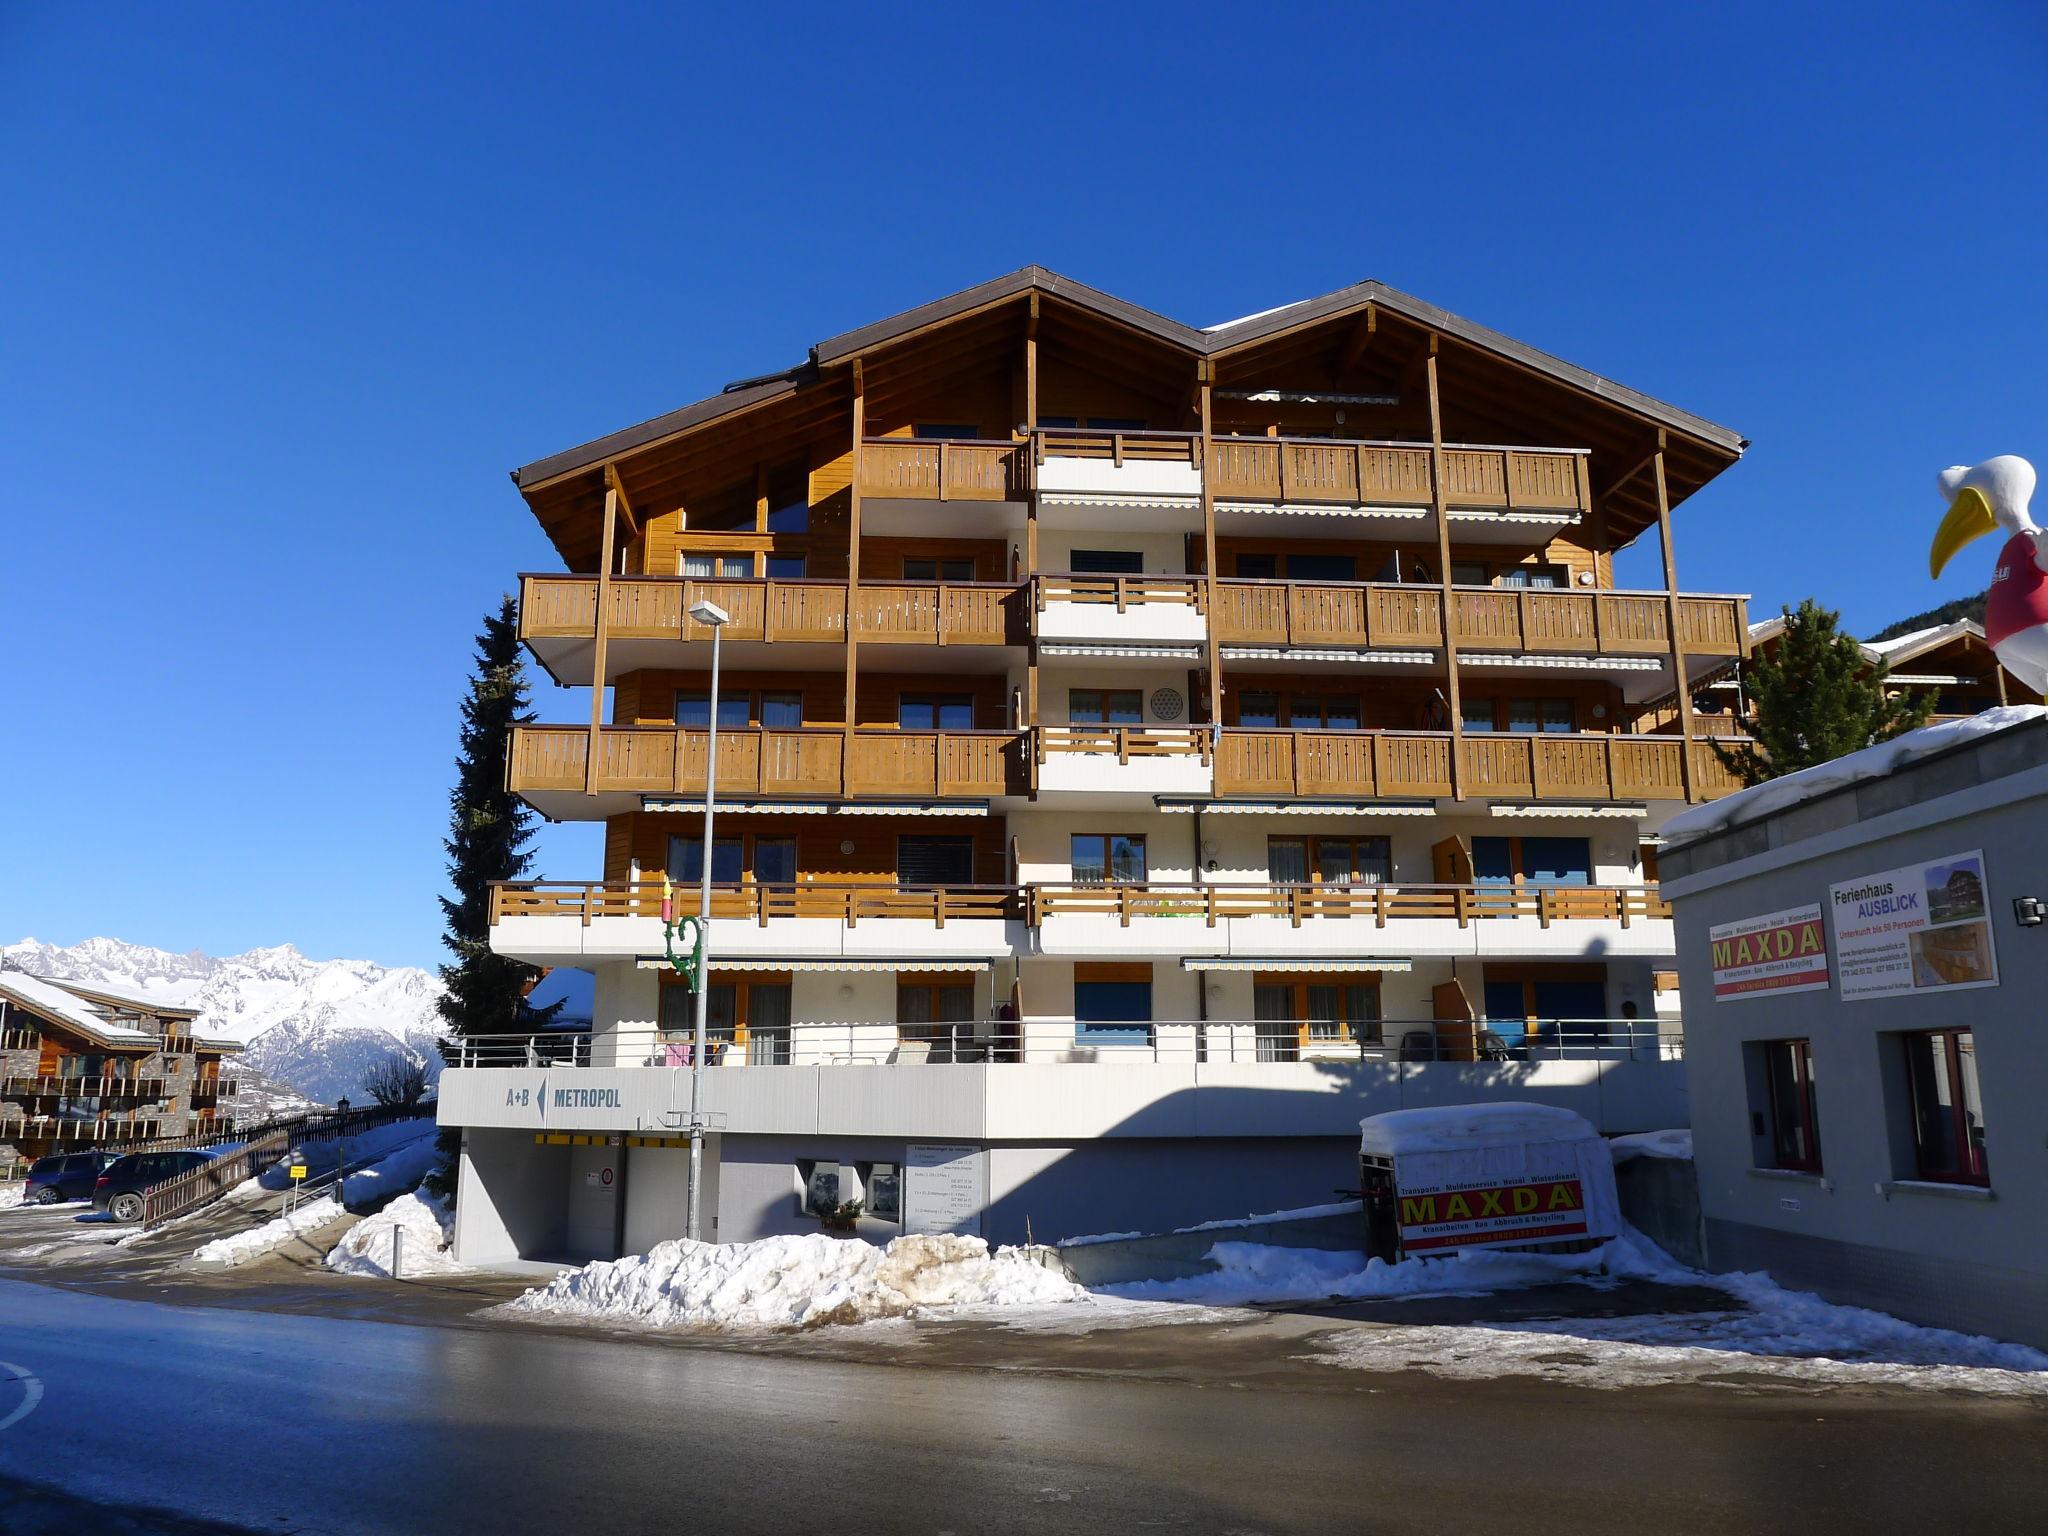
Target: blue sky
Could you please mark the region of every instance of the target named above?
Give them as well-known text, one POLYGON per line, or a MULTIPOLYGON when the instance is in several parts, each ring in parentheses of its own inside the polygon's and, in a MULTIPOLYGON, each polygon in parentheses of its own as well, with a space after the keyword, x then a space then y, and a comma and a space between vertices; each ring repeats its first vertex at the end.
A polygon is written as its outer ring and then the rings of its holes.
MULTIPOLYGON (((0 6, 0 497, 9 734, 0 762, 0 934, 70 943, 95 934, 218 953, 288 940, 316 955, 435 964, 445 796, 470 633, 515 572, 553 563, 506 469, 799 359, 809 342, 1035 260, 1188 322, 1211 323, 1374 276, 1744 432, 1756 446, 1678 517, 1679 572, 1688 589, 1751 591, 1758 613, 1815 593, 1865 632, 1986 581, 1989 549, 1967 551, 1938 586, 1924 577, 1937 467, 2008 451, 2048 460, 2048 12, 2036 5, 1330 7, 731 8, 695 17, 668 7, 121 5, 0 6)), ((579 827, 546 834, 543 873, 596 875, 597 840, 579 827)), ((542 687, 543 713, 576 719, 573 696, 542 687)))

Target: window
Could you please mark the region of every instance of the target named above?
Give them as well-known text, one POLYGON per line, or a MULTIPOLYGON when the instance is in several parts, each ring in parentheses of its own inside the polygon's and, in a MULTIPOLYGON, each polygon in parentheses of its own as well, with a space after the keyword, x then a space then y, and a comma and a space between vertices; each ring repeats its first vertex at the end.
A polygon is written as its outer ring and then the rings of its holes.
POLYGON ((1137 689, 1069 689, 1069 722, 1076 725, 1138 725, 1142 723, 1142 691, 1137 689))
POLYGON ((807 556, 802 554, 768 554, 765 558, 765 573, 768 578, 780 580, 803 580, 807 573, 807 556))
POLYGON ((1481 562, 1453 561, 1451 567, 1453 585, 1468 586, 1484 586, 1489 584, 1488 566, 1481 562))
POLYGON ((1762 1060, 1767 1095, 1770 1166, 1782 1169, 1819 1173, 1822 1169, 1810 1041, 1805 1039, 1760 1042, 1756 1048, 1762 1060))
POLYGON ((760 697, 759 722, 764 728, 779 729, 799 729, 803 723, 802 693, 798 692, 763 692, 760 697))
POLYGON ((927 888, 971 884, 973 880, 973 839, 971 835, 900 835, 897 841, 897 877, 900 885, 907 888, 927 888))
MULTIPOLYGON (((744 1047, 748 1065, 787 1065, 790 1060, 790 984, 785 978, 746 978, 713 983, 708 989, 706 1004, 707 1061, 716 1064, 727 1051, 744 1047)), ((661 988, 659 1026, 665 1044, 679 1046, 694 1037, 695 994, 679 982, 664 982, 661 988)), ((687 1064, 672 1058, 683 1053, 671 1053, 671 1065, 687 1064)))
MULTIPOLYGON (((712 719, 709 692, 677 692, 674 707, 674 723, 680 727, 708 728, 712 719)), ((751 722, 751 698, 746 692, 722 694, 719 701, 718 723, 721 730, 747 728, 751 722)))
POLYGON ((841 1166, 836 1160, 798 1159, 795 1164, 797 1187, 797 1209, 799 1215, 822 1217, 832 1215, 841 1203, 841 1166))
POLYGON ((1336 729, 1357 730, 1361 722, 1358 697, 1335 695, 1290 695, 1288 701, 1287 713, 1289 727, 1297 729, 1336 729))
POLYGON ((928 729, 961 730, 972 729, 974 716, 973 700, 970 694, 904 694, 899 697, 898 726, 904 729, 928 729))
POLYGON ((1569 733, 1573 728, 1573 705, 1569 699, 1511 699, 1508 705, 1508 730, 1519 733, 1569 733))
POLYGON ((1111 833, 1072 834, 1070 841, 1070 856, 1074 882, 1081 884, 1142 884, 1147 879, 1145 836, 1111 833))
POLYGON ((979 424, 953 423, 917 423, 913 429, 913 437, 922 440, 966 439, 971 441, 980 437, 979 424))
POLYGON ((809 493, 807 464, 800 458, 772 468, 766 478, 767 513, 766 526, 770 533, 803 533, 809 530, 809 493))
POLYGON ((1464 697, 1460 700, 1462 725, 1465 731, 1489 732, 1495 730, 1495 708, 1493 700, 1464 697))
MULTIPOLYGON (((666 872, 672 881, 693 886, 700 882, 703 874, 701 837, 670 835, 666 872)), ((741 882, 744 863, 743 842, 740 837, 715 837, 713 845, 712 877, 714 885, 735 885, 741 882)))
POLYGON ((1501 570, 1496 585, 1505 588, 1557 589, 1568 586, 1568 574, 1563 567, 1547 564, 1508 567, 1501 570))
POLYGON ((881 1220, 901 1221, 901 1166, 896 1163, 875 1162, 856 1164, 865 1192, 864 1215, 881 1220))
POLYGON ((1390 840, 1383 836, 1349 837, 1274 837, 1269 838, 1269 868, 1273 882, 1280 885, 1330 885, 1375 884, 1391 879, 1390 840))
POLYGON ((1276 727, 1279 723, 1280 696, 1277 692, 1258 690, 1240 693, 1238 704, 1238 724, 1245 727, 1260 728, 1276 727))
POLYGON ((904 581, 973 582, 976 578, 976 563, 973 557, 930 558, 905 556, 902 563, 904 581))
POLYGON ((753 558, 751 554, 739 552, 686 552, 680 556, 680 568, 682 576, 703 579, 744 579, 753 576, 753 558))
POLYGON ((1353 977, 1254 974, 1257 1059, 1264 1061, 1298 1060, 1303 1049, 1376 1043, 1382 1039, 1378 980, 1353 977))
POLYGON ((1279 574, 1279 561, 1277 555, 1270 553, 1240 553, 1235 556, 1235 573, 1239 578, 1252 579, 1276 579, 1279 574))
POLYGON ((1144 568, 1143 553, 1136 550, 1077 549, 1070 551, 1069 567, 1072 572, 1083 573, 1142 575, 1144 568))
POLYGON ((1289 553, 1285 560, 1288 579, 1292 581, 1315 582, 1350 582, 1356 580, 1356 557, 1349 555, 1289 553))
POLYGON ((1077 1040, 1141 1041, 1149 1037, 1152 1018, 1152 984, 1150 964, 1142 963, 1080 963, 1075 966, 1075 1012, 1077 1040))
POLYGON ((978 1060, 974 1026, 974 985, 956 978, 902 977, 898 983, 896 1017, 900 1041, 927 1043, 926 1061, 937 1064, 978 1060))
POLYGON ((1922 1179, 1988 1185, 1988 1166, 1984 1144, 1984 1127, 1973 1033, 1966 1030, 1907 1035, 1903 1039, 1910 1090, 1917 1175, 1922 1179))
POLYGON ((1589 885, 1591 880, 1589 839, 1581 837, 1505 837, 1481 836, 1470 840, 1474 880, 1482 884, 1589 885))
POLYGON ((752 872, 754 880, 760 884, 784 886, 794 885, 797 878, 797 843, 794 837, 755 836, 753 844, 752 872))

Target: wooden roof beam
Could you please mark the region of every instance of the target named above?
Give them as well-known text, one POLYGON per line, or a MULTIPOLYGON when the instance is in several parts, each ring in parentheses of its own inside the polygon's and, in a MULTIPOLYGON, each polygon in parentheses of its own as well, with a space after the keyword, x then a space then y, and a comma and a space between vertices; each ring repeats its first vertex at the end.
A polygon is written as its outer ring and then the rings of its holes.
POLYGON ((617 494, 617 507, 631 538, 638 539, 641 534, 640 524, 615 463, 608 461, 603 468, 606 485, 617 494))

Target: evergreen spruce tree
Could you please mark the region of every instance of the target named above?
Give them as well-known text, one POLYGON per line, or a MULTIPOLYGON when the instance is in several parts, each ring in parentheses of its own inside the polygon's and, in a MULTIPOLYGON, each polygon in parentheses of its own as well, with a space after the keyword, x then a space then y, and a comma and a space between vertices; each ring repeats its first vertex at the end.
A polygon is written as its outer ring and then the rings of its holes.
POLYGON ((450 834, 444 842, 454 899, 440 898, 447 926, 443 941, 456 960, 439 968, 446 990, 438 1006, 453 1036, 507 1032, 544 1023, 554 1010, 532 1011, 523 996, 541 973, 537 967, 494 953, 489 946, 489 893, 491 882, 516 879, 528 872, 533 856, 524 850, 534 835, 532 812, 506 789, 506 755, 513 725, 531 722, 517 635, 516 602, 508 594, 477 636, 476 668, 462 710, 456 785, 451 793, 450 834))
POLYGON ((1915 700, 1887 697, 1883 685, 1887 670, 1882 662, 1872 668, 1854 638, 1839 628, 1839 615, 1808 598, 1796 610, 1784 609, 1786 623, 1773 656, 1756 660, 1744 672, 1744 687, 1753 707, 1752 743, 1733 746, 1714 738, 1711 744, 1723 764, 1749 785, 1806 768, 1883 741, 1925 724, 1937 700, 1930 694, 1915 700))

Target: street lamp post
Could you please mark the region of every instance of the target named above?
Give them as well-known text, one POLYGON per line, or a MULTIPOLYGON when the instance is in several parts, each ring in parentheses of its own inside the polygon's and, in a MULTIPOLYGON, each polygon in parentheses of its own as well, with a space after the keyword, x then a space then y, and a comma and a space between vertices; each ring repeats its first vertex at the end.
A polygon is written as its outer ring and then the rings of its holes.
POLYGON ((707 1044, 709 937, 713 861, 713 824, 718 751, 720 652, 722 629, 729 617, 725 610, 705 598, 689 606, 689 617, 712 630, 708 734, 700 872, 699 935, 691 1067, 689 1135, 690 1157, 686 1229, 689 1239, 701 1242, 701 1203, 703 1144, 703 1124, 701 1108, 702 1073, 707 1044))

